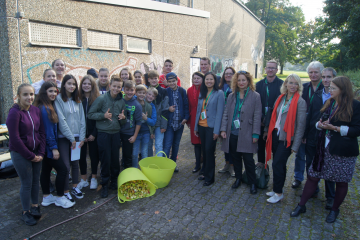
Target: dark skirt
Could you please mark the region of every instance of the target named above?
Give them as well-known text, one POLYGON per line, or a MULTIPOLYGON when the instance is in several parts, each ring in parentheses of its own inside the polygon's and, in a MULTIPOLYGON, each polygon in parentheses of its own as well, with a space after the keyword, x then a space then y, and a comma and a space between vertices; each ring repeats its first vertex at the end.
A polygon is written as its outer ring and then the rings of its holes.
POLYGON ((321 172, 317 172, 313 170, 312 165, 310 167, 308 172, 311 177, 318 178, 330 181, 337 182, 350 182, 352 179, 354 171, 357 158, 356 156, 350 157, 343 157, 335 155, 331 155, 329 151, 329 143, 325 149, 324 163, 323 168, 321 172))

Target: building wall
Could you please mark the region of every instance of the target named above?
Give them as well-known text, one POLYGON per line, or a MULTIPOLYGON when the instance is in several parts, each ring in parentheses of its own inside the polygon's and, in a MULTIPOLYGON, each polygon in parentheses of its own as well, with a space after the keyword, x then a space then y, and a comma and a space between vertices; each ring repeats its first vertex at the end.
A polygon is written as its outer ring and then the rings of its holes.
MULTIPOLYGON (((74 75, 80 78, 86 74, 87 69, 107 67, 112 74, 117 73, 124 67, 128 67, 132 70, 141 69, 144 73, 154 69, 161 73, 164 59, 171 58, 174 62, 174 70, 180 78, 185 89, 191 86, 190 79, 190 57, 198 58, 209 55, 217 74, 221 74, 224 68, 228 65, 254 72, 256 62, 260 64, 260 53, 264 49, 265 27, 244 10, 239 4, 231 0, 194 0, 194 8, 210 12, 210 18, 134 8, 84 1, 62 0, 0 0, 0 17, 7 20, 0 22, 0 54, 1 58, 0 77, 1 96, 4 101, 1 107, 1 123, 5 121, 8 110, 14 102, 17 86, 24 82, 35 82, 41 80, 43 71, 50 66, 53 60, 59 58, 63 59, 67 65, 66 72, 74 75), (29 21, 61 25, 81 28, 82 48, 47 47, 31 45, 29 41, 29 21), (87 47, 87 33, 88 29, 120 34, 123 36, 123 51, 93 50, 87 47), (127 51, 127 36, 152 39, 152 54, 132 53, 127 51), (24 12, 24 18, 16 18, 18 12, 24 12), (198 53, 193 54, 193 50, 196 45, 200 46, 198 53), (258 51, 255 59, 254 51, 258 51)), ((191 1, 180 0, 181 5, 191 5, 191 1)))

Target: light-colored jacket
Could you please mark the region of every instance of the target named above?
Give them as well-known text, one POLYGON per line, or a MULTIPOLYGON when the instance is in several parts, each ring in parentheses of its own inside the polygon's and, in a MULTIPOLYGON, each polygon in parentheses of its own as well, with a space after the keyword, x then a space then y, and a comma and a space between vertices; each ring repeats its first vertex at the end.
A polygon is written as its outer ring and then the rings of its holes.
MULTIPOLYGON (((259 93, 250 90, 244 101, 243 105, 241 109, 240 120, 240 125, 238 137, 237 147, 236 151, 246 153, 257 153, 258 143, 253 143, 253 134, 260 135, 262 110, 261 98, 259 93)), ((236 93, 231 93, 228 97, 223 116, 220 131, 226 131, 226 139, 222 139, 222 146, 221 150, 227 153, 229 152, 229 144, 231 132, 231 129, 234 112, 236 105, 236 93)))
MULTIPOLYGON (((208 100, 206 110, 207 123, 210 128, 214 128, 213 133, 219 135, 220 131, 220 127, 223 113, 224 110, 225 100, 224 94, 222 90, 217 90, 219 91, 213 91, 208 100)), ((198 101, 196 117, 195 127, 194 131, 198 131, 198 126, 199 118, 201 113, 203 102, 205 98, 200 99, 201 97, 201 93, 198 101)))
MULTIPOLYGON (((307 105, 305 101, 302 97, 299 97, 297 105, 296 119, 295 122, 294 131, 294 135, 291 140, 292 140, 293 144, 292 143, 291 149, 297 152, 301 144, 305 129, 306 125, 306 115, 307 105)), ((291 103, 286 108, 284 111, 281 116, 281 121, 279 139, 281 141, 285 141, 286 143, 286 133, 283 129, 286 121, 287 114, 289 110, 291 103)), ((284 96, 281 100, 276 111, 276 118, 275 122, 278 119, 282 104, 286 95, 284 95, 284 96)), ((274 106, 274 108, 277 101, 276 99, 274 106)), ((268 131, 267 127, 264 131, 268 131)), ((282 97, 280 95, 278 98, 282 97)))
POLYGON ((75 136, 79 136, 79 141, 83 141, 85 139, 86 129, 86 122, 82 103, 77 103, 70 98, 67 102, 64 102, 61 97, 61 92, 56 98, 55 102, 56 110, 59 120, 59 131, 58 136, 59 138, 63 137, 67 138, 71 142, 75 142, 75 136))

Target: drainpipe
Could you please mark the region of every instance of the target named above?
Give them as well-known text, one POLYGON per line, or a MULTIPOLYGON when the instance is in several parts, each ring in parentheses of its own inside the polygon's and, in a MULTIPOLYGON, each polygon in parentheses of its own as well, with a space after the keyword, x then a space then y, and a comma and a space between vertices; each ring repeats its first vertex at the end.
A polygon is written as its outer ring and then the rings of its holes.
POLYGON ((24 13, 23 12, 19 12, 19 5, 18 0, 16 1, 17 7, 17 11, 16 16, 18 23, 18 33, 19 49, 19 56, 20 62, 19 60, 20 65, 21 77, 21 82, 24 83, 23 71, 22 56, 21 42, 20 33, 20 20, 24 17, 24 13))

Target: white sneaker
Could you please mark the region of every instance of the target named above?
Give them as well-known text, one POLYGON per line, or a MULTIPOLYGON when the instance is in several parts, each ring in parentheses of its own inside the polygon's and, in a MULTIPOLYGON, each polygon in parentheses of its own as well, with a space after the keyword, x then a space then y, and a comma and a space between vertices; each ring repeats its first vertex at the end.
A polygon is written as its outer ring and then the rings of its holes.
POLYGON ((77 186, 77 187, 80 191, 82 188, 88 187, 89 185, 88 181, 86 179, 86 181, 82 179, 81 180, 80 182, 77 186))
POLYGON ((66 209, 67 208, 69 208, 75 205, 75 202, 71 202, 67 197, 63 196, 62 197, 58 197, 55 202, 55 205, 66 209))
POLYGON ((68 193, 64 193, 64 195, 69 201, 74 202, 76 201, 71 197, 71 196, 70 192, 66 192, 68 193))
POLYGON ((273 196, 268 199, 267 198, 267 202, 272 203, 276 203, 280 201, 284 198, 284 194, 283 194, 279 196, 276 194, 273 195, 273 196))
POLYGON ((225 163, 224 167, 223 168, 218 170, 218 173, 224 173, 228 171, 229 171, 230 167, 230 164, 229 163, 225 163))
POLYGON ((71 195, 72 193, 76 198, 81 199, 83 198, 83 194, 77 187, 73 187, 71 191, 71 195))
POLYGON ((233 165, 230 165, 229 170, 230 175, 233 177, 235 177, 234 165, 233 167, 233 165))
POLYGON ((90 185, 90 189, 97 189, 98 185, 97 179, 93 178, 92 177, 90 185))
POLYGON ((267 196, 271 197, 274 196, 275 192, 273 191, 269 192, 267 192, 266 195, 267 196))
POLYGON ((57 197, 56 197, 51 194, 49 196, 45 197, 43 197, 43 200, 41 204, 43 206, 48 206, 54 203, 55 203, 57 197))

